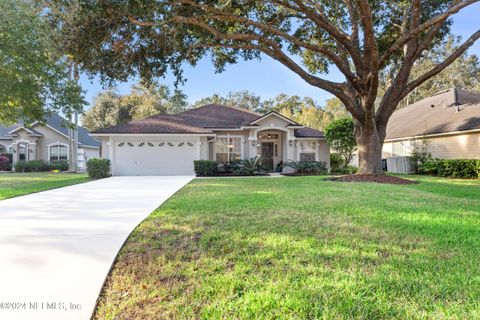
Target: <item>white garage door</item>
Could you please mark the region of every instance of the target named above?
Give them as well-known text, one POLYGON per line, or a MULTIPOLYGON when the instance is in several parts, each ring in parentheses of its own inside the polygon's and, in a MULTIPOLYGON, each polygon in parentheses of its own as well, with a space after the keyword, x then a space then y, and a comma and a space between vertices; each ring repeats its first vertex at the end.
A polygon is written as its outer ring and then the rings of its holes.
POLYGON ((193 161, 199 159, 199 137, 173 137, 162 139, 123 139, 114 141, 114 152, 113 175, 129 175, 133 176, 142 175, 194 175, 194 170, 193 161))

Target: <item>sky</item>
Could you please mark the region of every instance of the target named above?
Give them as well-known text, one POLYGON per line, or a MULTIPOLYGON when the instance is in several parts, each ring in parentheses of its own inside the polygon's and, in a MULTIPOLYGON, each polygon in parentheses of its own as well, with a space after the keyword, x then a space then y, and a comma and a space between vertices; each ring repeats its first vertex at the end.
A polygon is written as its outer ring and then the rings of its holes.
MULTIPOLYGON (((186 83, 181 89, 187 94, 189 102, 193 103, 203 97, 210 96, 215 93, 224 95, 231 91, 247 90, 258 95, 263 99, 273 98, 280 93, 285 93, 290 95, 309 96, 321 103, 332 97, 329 93, 308 84, 297 75, 273 59, 263 55, 262 61, 241 61, 237 64, 228 66, 223 73, 216 74, 210 60, 206 58, 199 62, 196 67, 185 66, 184 74, 187 79, 186 83)), ((476 3, 454 15, 452 31, 454 35, 461 35, 464 40, 480 28, 480 3, 476 3)), ((83 88, 86 92, 86 99, 89 104, 85 109, 90 109, 94 96, 104 89, 97 78, 90 80, 86 76, 82 76, 80 81, 83 88)), ((122 94, 127 94, 130 90, 131 85, 136 82, 133 78, 130 82, 116 84, 117 91, 122 94)), ((324 78, 334 81, 344 81, 342 76, 337 70, 333 70, 324 78)), ((480 39, 472 46, 468 52, 480 56, 480 39)), ((168 75, 163 79, 159 79, 160 83, 173 86, 174 77, 168 75)))

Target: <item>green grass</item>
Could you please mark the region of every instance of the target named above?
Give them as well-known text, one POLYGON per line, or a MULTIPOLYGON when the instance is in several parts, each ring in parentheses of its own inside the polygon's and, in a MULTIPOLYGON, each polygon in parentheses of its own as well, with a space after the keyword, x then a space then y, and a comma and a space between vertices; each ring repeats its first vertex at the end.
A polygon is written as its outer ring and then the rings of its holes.
POLYGON ((321 177, 288 178, 200 179, 194 180, 158 209, 134 231, 120 253, 103 291, 96 314, 97 319, 396 319, 480 319, 480 181, 414 177, 421 182, 415 185, 388 185, 323 181, 321 177))
POLYGON ((0 200, 28 194, 41 191, 67 186, 84 182, 90 181, 90 178, 85 174, 57 173, 4 173, 0 175, 0 200))

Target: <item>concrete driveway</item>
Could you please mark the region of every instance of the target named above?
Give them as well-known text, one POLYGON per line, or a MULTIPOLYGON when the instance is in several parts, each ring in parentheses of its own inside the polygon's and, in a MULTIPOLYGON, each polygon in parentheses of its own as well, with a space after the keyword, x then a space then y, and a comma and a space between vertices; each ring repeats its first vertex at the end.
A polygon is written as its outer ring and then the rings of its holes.
POLYGON ((115 257, 123 243, 134 228, 155 209, 192 179, 192 177, 180 177, 115 177, 0 201, 0 319, 89 319, 95 306, 96 300, 115 257))

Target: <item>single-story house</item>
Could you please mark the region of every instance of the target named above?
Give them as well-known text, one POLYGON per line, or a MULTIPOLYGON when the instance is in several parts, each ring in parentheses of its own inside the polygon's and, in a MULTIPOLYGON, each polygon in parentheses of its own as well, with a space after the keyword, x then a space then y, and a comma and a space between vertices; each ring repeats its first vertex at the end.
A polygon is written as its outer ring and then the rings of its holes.
POLYGON ((410 156, 415 144, 422 144, 426 138, 427 151, 435 158, 446 159, 480 159, 480 93, 455 88, 439 93, 419 101, 395 112, 388 123, 385 143, 383 147, 383 157, 386 161, 388 172, 406 172, 410 171, 406 157, 410 156))
MULTIPOLYGON (((64 118, 56 114, 52 114, 46 118, 45 123, 36 122, 27 126, 21 121, 11 126, 0 126, 0 154, 8 153, 12 154, 13 165, 20 160, 40 160, 51 161, 68 160, 69 156, 69 140, 67 122, 64 118)), ((80 170, 85 169, 87 159, 100 156, 100 142, 89 135, 88 131, 84 127, 79 127, 78 134, 78 167, 80 170)))
POLYGON ((95 130, 90 134, 102 142, 102 157, 111 160, 111 170, 113 175, 190 175, 194 173, 193 160, 215 160, 223 163, 262 156, 264 166, 273 172, 280 164, 290 160, 305 161, 325 161, 329 166, 329 150, 323 132, 305 127, 290 119, 276 112, 261 114, 240 108, 214 104, 210 104, 197 108, 191 109, 174 115, 160 114, 143 119, 112 127, 95 130))

